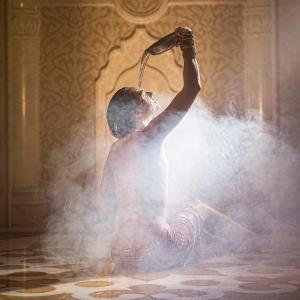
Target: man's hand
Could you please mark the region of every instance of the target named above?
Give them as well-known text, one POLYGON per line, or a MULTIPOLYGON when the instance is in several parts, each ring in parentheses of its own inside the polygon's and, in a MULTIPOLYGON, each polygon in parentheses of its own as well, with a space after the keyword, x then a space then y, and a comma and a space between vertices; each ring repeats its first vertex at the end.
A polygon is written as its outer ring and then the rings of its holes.
POLYGON ((181 90, 173 99, 166 109, 162 113, 152 120, 149 124, 143 131, 149 137, 163 140, 170 132, 181 120, 189 109, 201 88, 200 78, 194 45, 194 37, 191 29, 183 27, 179 27, 174 31, 178 36, 180 48, 181 48, 184 60, 183 75, 183 86, 181 90))
POLYGON ((196 54, 194 44, 194 36, 193 32, 190 28, 186 27, 177 27, 175 30, 175 32, 178 37, 180 49, 182 50, 184 56, 186 56, 187 55, 192 57, 192 58, 196 57, 196 54))
POLYGON ((175 32, 179 37, 184 36, 192 36, 193 34, 193 32, 191 28, 187 27, 177 27, 175 30, 175 32))

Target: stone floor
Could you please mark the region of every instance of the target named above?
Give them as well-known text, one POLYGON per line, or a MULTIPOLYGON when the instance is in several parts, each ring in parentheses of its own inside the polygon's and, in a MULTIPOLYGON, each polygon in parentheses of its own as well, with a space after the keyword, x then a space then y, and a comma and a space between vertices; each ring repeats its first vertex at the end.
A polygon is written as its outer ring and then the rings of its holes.
POLYGON ((207 299, 234 300, 265 300, 269 299, 282 300, 293 300, 300 299, 300 247, 278 247, 258 255, 250 255, 242 257, 222 256, 204 259, 201 263, 171 271, 148 274, 138 274, 130 276, 105 275, 89 276, 84 276, 79 272, 74 273, 74 265, 58 264, 54 256, 42 256, 39 237, 26 237, 0 241, 0 300, 7 299, 31 299, 38 300, 71 299, 75 300, 96 299, 207 299))

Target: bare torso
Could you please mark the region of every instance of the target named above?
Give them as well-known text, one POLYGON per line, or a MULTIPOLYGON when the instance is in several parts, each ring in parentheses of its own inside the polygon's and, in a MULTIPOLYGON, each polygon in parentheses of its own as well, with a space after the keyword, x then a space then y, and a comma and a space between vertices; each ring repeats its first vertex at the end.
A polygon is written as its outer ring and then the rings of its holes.
POLYGON ((112 146, 107 163, 113 180, 114 188, 114 195, 116 203, 116 208, 114 226, 114 239, 117 247, 141 247, 156 237, 165 225, 164 214, 165 202, 167 195, 167 166, 165 156, 164 156, 162 143, 148 138, 141 132, 136 132, 118 141, 112 146))

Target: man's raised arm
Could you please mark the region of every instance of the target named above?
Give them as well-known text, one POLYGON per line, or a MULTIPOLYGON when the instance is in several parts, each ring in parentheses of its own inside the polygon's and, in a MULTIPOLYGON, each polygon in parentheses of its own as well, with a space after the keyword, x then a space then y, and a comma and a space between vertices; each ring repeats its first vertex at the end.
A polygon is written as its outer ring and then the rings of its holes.
POLYGON ((200 78, 194 45, 194 38, 191 29, 179 27, 175 30, 179 37, 180 43, 180 48, 181 48, 184 61, 183 74, 183 87, 179 93, 174 98, 169 105, 163 112, 150 122, 148 126, 144 129, 144 133, 152 137, 159 137, 164 138, 182 119, 194 101, 201 88, 200 78))

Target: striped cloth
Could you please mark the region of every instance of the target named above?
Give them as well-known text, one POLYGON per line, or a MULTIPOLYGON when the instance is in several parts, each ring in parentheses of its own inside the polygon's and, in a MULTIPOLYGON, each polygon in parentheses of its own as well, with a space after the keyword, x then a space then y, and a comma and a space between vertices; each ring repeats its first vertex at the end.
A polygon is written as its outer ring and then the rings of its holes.
POLYGON ((200 245, 200 235, 202 228, 202 219, 198 210, 192 207, 188 207, 178 213, 168 221, 168 228, 160 235, 158 235, 147 244, 142 247, 137 248, 131 247, 132 248, 118 249, 112 246, 112 259, 115 264, 116 272, 144 272, 164 270, 184 265, 190 263, 199 257, 200 253, 199 249, 200 245))

